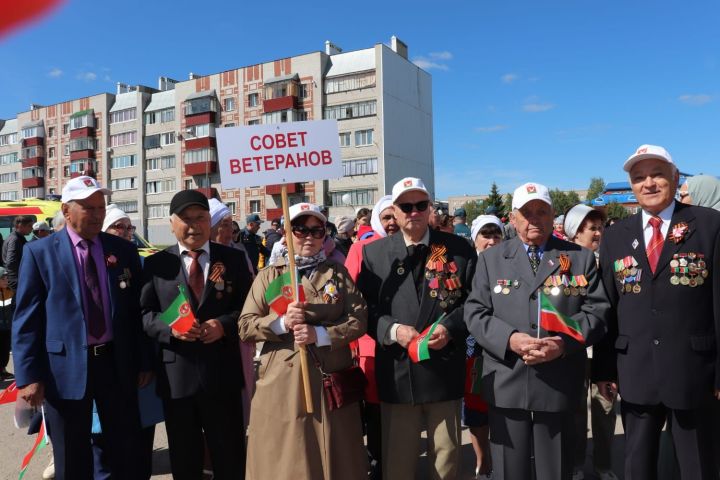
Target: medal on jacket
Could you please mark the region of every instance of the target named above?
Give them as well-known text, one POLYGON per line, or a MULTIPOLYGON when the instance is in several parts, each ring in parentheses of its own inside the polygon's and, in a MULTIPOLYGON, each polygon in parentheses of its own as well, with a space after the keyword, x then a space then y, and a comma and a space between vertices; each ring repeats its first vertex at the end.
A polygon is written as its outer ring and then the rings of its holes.
POLYGON ((642 275, 642 269, 637 266, 639 265, 632 255, 613 261, 613 267, 616 278, 621 283, 620 291, 624 293, 632 293, 639 294, 642 290, 640 283, 642 275))
POLYGON ((429 294, 431 298, 440 300, 440 307, 444 309, 455 303, 457 298, 461 296, 460 290, 462 286, 461 282, 457 274, 458 267, 454 261, 448 261, 447 256, 447 246, 434 244, 430 246, 430 251, 425 268, 425 278, 428 282, 429 294))
POLYGON ((219 292, 225 289, 225 283, 223 277, 226 270, 224 264, 221 262, 216 262, 211 267, 208 279, 214 283, 214 288, 219 292))
POLYGON ((323 301, 327 304, 332 303, 336 303, 339 295, 337 287, 334 281, 331 278, 325 285, 323 289, 323 301))
POLYGON ((130 286, 130 283, 131 273, 129 268, 123 268, 123 274, 119 275, 118 277, 119 283, 118 285, 120 289, 124 289, 130 286))
POLYGON ((694 288, 698 286, 702 286, 709 275, 706 261, 704 260, 705 254, 693 252, 674 254, 670 264, 670 272, 672 275, 670 279, 671 284, 687 286, 694 288))
POLYGON ((668 239, 672 241, 676 244, 680 243, 688 232, 689 228, 688 224, 684 222, 680 222, 671 228, 668 234, 668 239))

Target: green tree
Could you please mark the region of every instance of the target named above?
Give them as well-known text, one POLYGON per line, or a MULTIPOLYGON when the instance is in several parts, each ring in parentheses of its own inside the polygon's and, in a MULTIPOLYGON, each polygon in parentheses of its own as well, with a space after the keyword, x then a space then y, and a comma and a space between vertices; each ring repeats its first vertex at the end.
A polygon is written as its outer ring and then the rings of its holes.
POLYGON ((483 215, 489 207, 494 207, 498 216, 502 216, 504 207, 502 195, 499 193, 498 188, 495 182, 493 182, 490 192, 488 196, 484 201, 483 210, 483 215))
POLYGON ((573 190, 566 194, 566 198, 568 202, 570 208, 581 203, 581 201, 578 194, 573 190))
POLYGON ((549 191, 550 196, 556 216, 562 215, 570 208, 568 199, 566 194, 557 188, 549 191))
POLYGON ((630 214, 626 208, 621 204, 617 202, 612 202, 607 205, 606 210, 607 215, 608 219, 613 219, 618 220, 623 219, 629 216, 630 214))
POLYGON ((587 200, 592 201, 605 191, 605 183, 603 179, 599 177, 593 177, 588 188, 587 200))
POLYGON ((509 193, 504 196, 504 205, 503 203, 504 208, 504 212, 509 215, 510 212, 512 212, 512 205, 513 195, 509 193))
MULTIPOLYGON (((467 201, 463 206, 466 211, 466 221, 468 225, 471 225, 473 220, 478 216, 483 214, 483 210, 482 201, 467 201)), ((451 215, 454 212, 450 212, 451 215)))

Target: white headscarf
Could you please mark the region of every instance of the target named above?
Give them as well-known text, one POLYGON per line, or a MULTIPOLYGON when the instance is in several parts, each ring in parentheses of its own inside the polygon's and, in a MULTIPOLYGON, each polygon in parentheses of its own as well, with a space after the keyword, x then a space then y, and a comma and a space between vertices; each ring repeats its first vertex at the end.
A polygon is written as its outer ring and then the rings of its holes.
POLYGON ((209 210, 211 217, 211 228, 217 225, 222 219, 231 214, 230 209, 226 205, 215 198, 211 198, 209 201, 209 210))
POLYGON ((480 215, 473 220, 471 227, 471 237, 474 242, 482 227, 489 224, 493 224, 497 225, 500 229, 501 233, 503 232, 503 225, 499 218, 493 215, 480 215))
POLYGON ((592 207, 582 204, 578 204, 569 210, 565 216, 564 223, 564 231, 569 240, 572 241, 576 235, 578 230, 582 225, 585 218, 593 209, 592 207))
POLYGON ((129 216, 115 204, 107 205, 105 218, 103 224, 102 231, 104 232, 112 225, 117 221, 121 219, 125 218, 129 219, 129 216))
POLYGON ((375 205, 372 210, 371 219, 371 226, 378 236, 386 238, 387 234, 381 223, 380 216, 381 212, 387 208, 392 205, 392 195, 385 195, 379 199, 379 200, 375 205))

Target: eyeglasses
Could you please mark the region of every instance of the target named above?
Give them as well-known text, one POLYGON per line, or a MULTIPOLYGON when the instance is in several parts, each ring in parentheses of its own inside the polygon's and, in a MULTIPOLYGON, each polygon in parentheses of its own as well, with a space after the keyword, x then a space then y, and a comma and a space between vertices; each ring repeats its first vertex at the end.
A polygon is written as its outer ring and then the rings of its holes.
POLYGON ((114 224, 109 227, 110 228, 117 230, 126 230, 133 233, 136 231, 136 227, 131 225, 132 226, 125 226, 124 224, 118 223, 119 224, 114 224))
POLYGON ((325 227, 317 227, 309 228, 303 225, 293 226, 292 229, 293 234, 295 237, 300 239, 305 238, 310 235, 315 239, 321 239, 325 237, 326 233, 325 227))
POLYGON ((426 211, 430 203, 427 199, 416 203, 400 203, 396 205, 401 209, 401 211, 407 214, 411 213, 414 207, 418 212, 422 212, 426 211))

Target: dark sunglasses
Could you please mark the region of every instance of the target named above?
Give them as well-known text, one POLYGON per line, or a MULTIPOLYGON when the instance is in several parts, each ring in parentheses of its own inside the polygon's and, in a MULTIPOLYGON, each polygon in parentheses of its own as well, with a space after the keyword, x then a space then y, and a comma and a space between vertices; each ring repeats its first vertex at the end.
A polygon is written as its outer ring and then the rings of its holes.
POLYGON ((407 214, 411 213, 414 207, 418 212, 422 212, 426 211, 430 203, 427 199, 416 203, 400 203, 396 205, 401 209, 401 211, 407 214))
POLYGON ((121 231, 122 230, 126 230, 130 232, 135 232, 137 227, 133 226, 127 226, 127 228, 124 224, 118 223, 119 224, 114 224, 109 227, 110 228, 121 231))
POLYGON ((325 237, 326 233, 325 227, 317 227, 309 228, 303 225, 297 226, 292 226, 292 232, 295 237, 300 239, 305 238, 310 235, 315 239, 321 239, 325 237))

